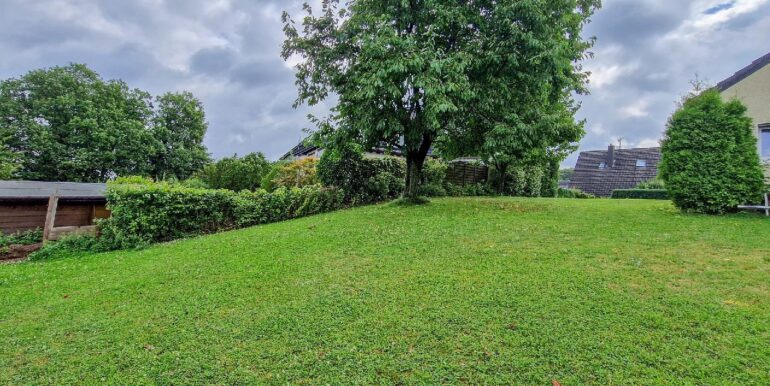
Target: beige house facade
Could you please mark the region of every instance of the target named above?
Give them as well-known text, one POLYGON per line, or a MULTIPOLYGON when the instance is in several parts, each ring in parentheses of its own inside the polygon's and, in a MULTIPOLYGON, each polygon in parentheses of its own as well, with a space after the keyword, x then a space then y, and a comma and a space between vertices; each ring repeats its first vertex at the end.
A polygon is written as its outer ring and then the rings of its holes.
POLYGON ((757 137, 759 154, 765 164, 765 176, 770 180, 770 52, 768 54, 756 60, 716 86, 724 99, 738 99, 747 106, 747 114, 752 118, 754 132, 757 137))

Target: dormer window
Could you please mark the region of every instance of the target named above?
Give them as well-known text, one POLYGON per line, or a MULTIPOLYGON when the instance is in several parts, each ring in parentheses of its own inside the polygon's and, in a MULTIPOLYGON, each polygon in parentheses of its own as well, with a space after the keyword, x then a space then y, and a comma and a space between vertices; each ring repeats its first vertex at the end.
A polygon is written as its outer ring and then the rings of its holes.
POLYGON ((647 161, 642 159, 640 159, 636 161, 636 167, 639 168, 646 168, 647 166, 647 161))

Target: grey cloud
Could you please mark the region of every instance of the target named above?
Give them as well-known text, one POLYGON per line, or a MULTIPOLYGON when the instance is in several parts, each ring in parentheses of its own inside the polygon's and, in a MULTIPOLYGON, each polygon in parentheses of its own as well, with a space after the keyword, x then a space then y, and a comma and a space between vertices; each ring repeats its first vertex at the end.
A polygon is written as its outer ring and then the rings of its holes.
MULTIPOLYGON (((0 51, 12 54, 0 55, 0 78, 16 77, 32 69, 76 62, 86 63, 107 78, 121 78, 130 85, 158 94, 168 91, 190 90, 203 101, 210 126, 205 142, 215 157, 261 150, 270 158, 277 158, 303 137, 303 129, 310 127, 306 114, 325 115, 333 100, 321 106, 292 108, 296 95, 293 73, 280 58, 283 36, 280 14, 285 8, 298 20, 302 18, 301 1, 255 0, 167 0, 160 2, 81 0, 77 2, 0 0, 0 51), (46 12, 59 6, 67 8, 59 12, 46 12)), ((579 98, 583 104, 579 116, 587 120, 589 132, 581 143, 581 150, 601 148, 622 136, 627 145, 654 144, 660 137, 676 100, 688 87, 687 81, 697 73, 713 82, 721 80, 770 50, 770 2, 752 12, 735 17, 709 31, 672 38, 685 21, 706 12, 690 9, 696 0, 607 0, 586 30, 586 36, 597 36, 596 57, 587 63, 588 69, 598 71, 621 67, 627 70, 603 85, 591 84, 592 95, 579 98)), ((574 154, 564 165, 574 163, 574 154)))

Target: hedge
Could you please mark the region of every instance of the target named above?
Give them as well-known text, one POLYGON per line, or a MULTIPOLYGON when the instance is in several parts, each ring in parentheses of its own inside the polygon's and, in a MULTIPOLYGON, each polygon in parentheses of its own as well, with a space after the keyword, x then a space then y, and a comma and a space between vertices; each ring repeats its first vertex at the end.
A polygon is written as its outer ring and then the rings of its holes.
POLYGON ((113 212, 111 217, 100 222, 102 249, 120 249, 131 248, 148 244, 254 225, 285 220, 340 209, 343 204, 343 193, 338 189, 321 187, 316 185, 299 188, 279 188, 269 193, 263 190, 253 192, 189 188, 179 185, 163 183, 144 183, 140 184, 109 184, 106 195, 109 209, 113 212))
POLYGON ((640 199, 663 200, 668 200, 668 192, 664 189, 616 189, 618 190, 613 190, 611 198, 614 199, 640 199))

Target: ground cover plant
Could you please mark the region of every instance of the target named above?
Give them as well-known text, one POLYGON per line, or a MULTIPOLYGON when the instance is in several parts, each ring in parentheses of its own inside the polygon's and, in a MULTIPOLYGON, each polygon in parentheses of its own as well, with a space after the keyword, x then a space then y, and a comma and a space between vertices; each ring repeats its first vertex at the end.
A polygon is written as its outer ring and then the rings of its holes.
POLYGON ((668 201, 487 198, 440 198, 421 206, 378 205, 341 211, 127 251, 0 266, 0 384, 101 384, 178 383, 259 384, 420 383, 579 384, 765 384, 770 376, 770 287, 770 248, 767 244, 767 219, 749 213, 716 217, 680 213, 668 201))

